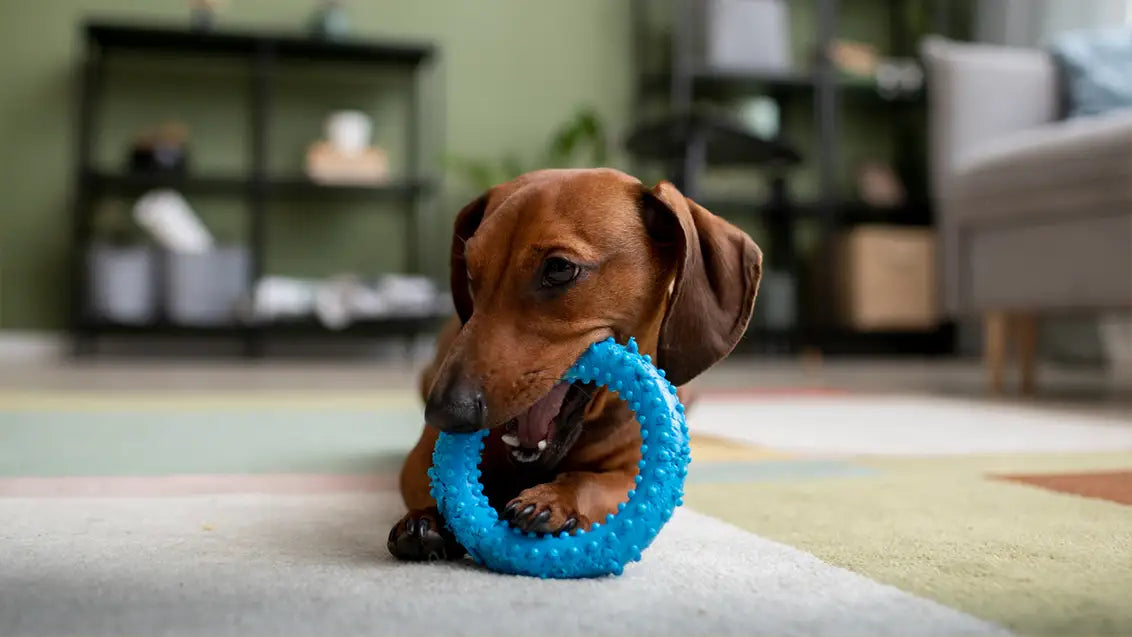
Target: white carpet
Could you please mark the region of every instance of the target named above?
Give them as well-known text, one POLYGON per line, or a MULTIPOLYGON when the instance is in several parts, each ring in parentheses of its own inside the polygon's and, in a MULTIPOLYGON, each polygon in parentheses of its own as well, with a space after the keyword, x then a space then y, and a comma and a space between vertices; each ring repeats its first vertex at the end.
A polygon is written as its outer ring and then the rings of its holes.
POLYGON ((782 450, 831 455, 936 455, 983 453, 1062 453, 1132 449, 1132 419, 1062 413, 1052 410, 987 404, 960 400, 913 397, 809 397, 804 402, 791 397, 750 399, 715 397, 701 401, 689 414, 689 425, 693 432, 717 435, 782 450))
POLYGON ((1001 634, 999 627, 823 563, 806 553, 758 537, 690 511, 681 510, 645 557, 621 578, 565 582, 543 581, 485 573, 470 565, 412 565, 396 563, 385 552, 384 539, 400 505, 392 495, 350 494, 311 496, 228 495, 207 497, 94 499, 0 499, 0 635, 144 634, 165 635, 395 634, 466 635, 970 635, 1001 634))

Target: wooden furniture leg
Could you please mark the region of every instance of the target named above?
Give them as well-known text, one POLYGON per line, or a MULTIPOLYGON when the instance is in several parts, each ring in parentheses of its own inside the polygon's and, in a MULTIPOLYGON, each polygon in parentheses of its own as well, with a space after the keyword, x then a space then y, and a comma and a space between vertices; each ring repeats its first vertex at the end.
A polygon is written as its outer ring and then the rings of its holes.
POLYGON ((1033 395, 1035 388, 1036 379, 1038 328, 1037 317, 1031 313, 1013 317, 1011 329, 1014 333, 1015 345, 1017 349, 1018 362, 1021 379, 1021 392, 1026 395, 1033 395))
POLYGON ((1001 394, 1003 390, 1007 343, 1008 317, 1005 312, 989 312, 984 317, 984 360, 987 372, 990 391, 995 394, 1001 394))

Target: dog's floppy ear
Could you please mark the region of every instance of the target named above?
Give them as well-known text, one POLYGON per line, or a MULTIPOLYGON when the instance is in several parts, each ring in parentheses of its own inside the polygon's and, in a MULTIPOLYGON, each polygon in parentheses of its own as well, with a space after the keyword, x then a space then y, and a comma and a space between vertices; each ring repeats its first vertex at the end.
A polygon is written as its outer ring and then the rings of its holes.
POLYGON ((489 193, 485 193, 468 204, 457 215, 454 225, 450 256, 450 282, 454 305, 462 323, 466 323, 472 314, 473 302, 469 286, 465 256, 465 243, 474 233, 482 221, 485 211, 489 193))
POLYGON ((762 272, 762 252, 746 233, 687 198, 669 182, 662 182, 644 195, 645 224, 654 240, 672 246, 676 272, 668 307, 660 331, 657 356, 657 362, 674 386, 686 383, 728 355, 744 335, 750 320, 762 272))

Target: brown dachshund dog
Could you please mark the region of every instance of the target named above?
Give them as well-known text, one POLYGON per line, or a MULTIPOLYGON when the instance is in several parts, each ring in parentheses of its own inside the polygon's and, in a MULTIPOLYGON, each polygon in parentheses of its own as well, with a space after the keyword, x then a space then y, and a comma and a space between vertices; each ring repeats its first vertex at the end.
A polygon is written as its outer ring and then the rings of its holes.
POLYGON ((421 377, 426 427, 402 468, 400 487, 408 512, 390 531, 387 547, 394 556, 407 560, 457 559, 465 553, 446 528, 429 493, 428 469, 438 432, 469 432, 490 428, 482 460, 484 491, 505 520, 526 532, 549 533, 585 528, 616 510, 634 484, 641 443, 639 427, 625 403, 604 389, 562 381, 563 375, 591 344, 611 336, 622 342, 635 336, 643 353, 649 353, 677 387, 685 384, 730 353, 748 327, 761 275, 762 253, 748 235, 685 197, 667 181, 651 189, 624 173, 608 169, 536 171, 494 188, 466 206, 456 217, 451 253, 451 287, 458 316, 440 334, 436 358, 421 377))

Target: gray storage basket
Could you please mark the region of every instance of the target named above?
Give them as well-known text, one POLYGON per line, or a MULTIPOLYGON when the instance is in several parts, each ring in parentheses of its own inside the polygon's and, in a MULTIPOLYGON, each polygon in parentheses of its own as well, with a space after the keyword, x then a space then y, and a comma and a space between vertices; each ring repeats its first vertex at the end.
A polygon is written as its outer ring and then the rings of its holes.
POLYGON ((96 319, 122 324, 139 325, 151 322, 157 317, 157 293, 155 277, 156 252, 148 246, 119 246, 103 243, 95 243, 90 246, 87 256, 90 310, 96 319))
POLYGON ((237 306, 247 293, 250 262, 249 250, 243 246, 226 246, 198 254, 168 253, 166 268, 166 313, 171 322, 182 325, 201 326, 211 326, 235 323, 237 306))
POLYGON ((792 67, 790 36, 789 9, 785 0, 697 0, 696 24, 697 46, 703 67, 710 71, 788 73, 792 67))

